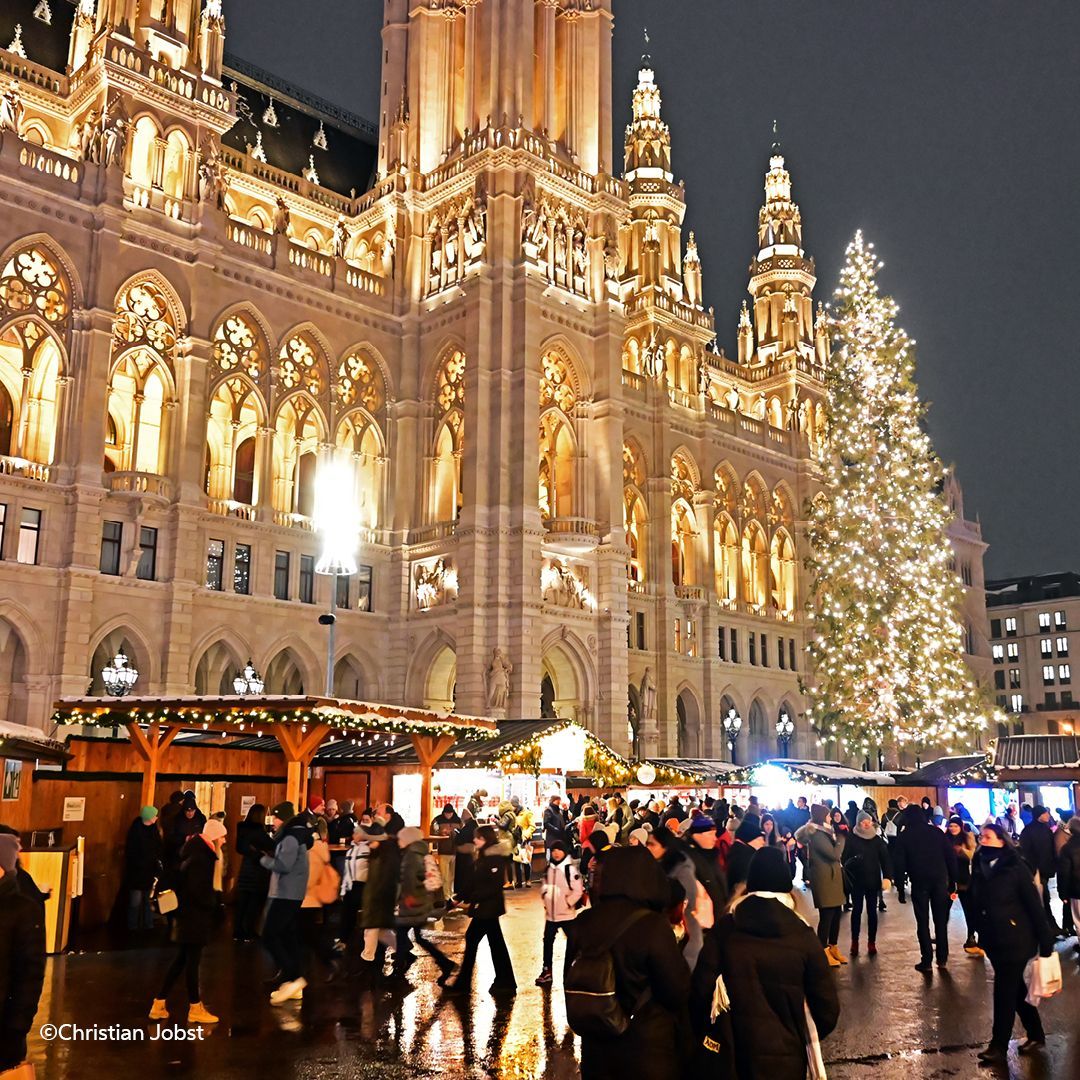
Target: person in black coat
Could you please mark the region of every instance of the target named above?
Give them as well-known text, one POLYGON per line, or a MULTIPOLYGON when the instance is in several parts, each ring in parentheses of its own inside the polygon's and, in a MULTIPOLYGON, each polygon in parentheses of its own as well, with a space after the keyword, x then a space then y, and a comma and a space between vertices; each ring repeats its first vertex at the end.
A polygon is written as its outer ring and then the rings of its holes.
POLYGON ((234 938, 238 941, 251 941, 257 937, 258 923, 267 899, 271 872, 260 864, 262 856, 272 854, 275 846, 266 826, 267 806, 257 803, 251 806, 245 818, 237 827, 236 850, 242 859, 237 879, 234 915, 234 938))
POLYGON ((728 851, 726 873, 727 894, 732 895, 735 891, 746 879, 750 863, 756 851, 765 846, 765 838, 760 827, 759 820, 751 815, 743 820, 735 831, 735 840, 728 851))
POLYGON ((206 822, 206 816, 199 810, 193 793, 189 792, 183 794, 178 811, 173 814, 169 823, 163 827, 163 880, 170 887, 175 888, 179 877, 182 850, 190 837, 201 834, 206 822))
MULTIPOLYGON (((1070 836, 1061 849, 1058 856, 1058 896, 1071 911, 1075 925, 1080 927, 1080 816, 1072 816, 1066 826, 1070 836)), ((1080 953, 1080 942, 1073 948, 1080 953)))
POLYGON ((553 796, 543 814, 542 825, 545 848, 549 848, 554 840, 560 840, 564 838, 569 821, 565 812, 562 808, 559 796, 553 796))
POLYGON ((1057 935, 1060 931, 1051 909, 1050 884, 1057 872, 1057 860, 1053 832, 1050 826, 1050 812, 1046 807, 1038 805, 1033 807, 1031 821, 1024 829, 1019 840, 1019 851, 1031 871, 1038 874, 1045 915, 1052 931, 1057 935))
POLYGON ((471 920, 465 934, 465 951, 455 981, 445 984, 450 992, 468 992, 479 944, 486 937, 488 941, 496 977, 490 988, 491 992, 516 992, 516 980, 500 924, 500 918, 505 912, 503 887, 510 856, 510 841, 501 838, 493 826, 485 825, 476 829, 475 842, 477 856, 463 894, 471 920))
POLYGON ((42 989, 45 969, 45 927, 43 906, 20 890, 17 873, 19 846, 18 837, 3 833, 0 837, 0 1071, 11 1069, 26 1060, 26 1037, 33 1023, 42 989))
POLYGON ((728 901, 728 892, 726 875, 719 862, 717 848, 717 833, 715 823, 711 817, 695 816, 685 834, 685 851, 693 864, 695 876, 711 900, 715 920, 719 918, 728 901))
POLYGON ((809 1033, 805 1015, 808 1007, 819 1039, 824 1039, 835 1027, 839 1017, 839 997, 817 935, 796 913, 791 874, 784 854, 778 849, 764 849, 753 855, 746 883, 747 890, 708 937, 692 979, 691 1016, 697 1046, 692 1075, 737 1077, 741 1080, 806 1080, 809 1033), (712 1006, 719 977, 731 1006, 712 1018, 712 1006))
POLYGON ((938 967, 945 968, 949 958, 948 921, 951 901, 956 895, 957 867, 955 851, 943 832, 932 824, 921 806, 909 806, 903 813, 903 828, 898 837, 893 852, 894 866, 898 879, 906 874, 911 883, 911 899, 915 914, 921 958, 916 970, 925 973, 930 972, 936 943, 938 967), (933 943, 930 930, 931 916, 934 924, 933 943))
POLYGON ((168 1019, 167 997, 174 984, 184 973, 189 1004, 187 1023, 212 1024, 218 1019, 203 1006, 199 989, 199 972, 202 950, 212 937, 217 909, 217 897, 214 887, 214 872, 227 831, 221 820, 211 819, 201 833, 188 839, 182 851, 177 880, 178 908, 176 922, 177 953, 163 980, 159 996, 154 999, 149 1016, 152 1020, 168 1019))
POLYGON ((581 1080, 627 1080, 633 1076, 655 1080, 677 1080, 685 1075, 688 1021, 686 1010, 691 978, 665 912, 670 900, 670 885, 659 863, 642 847, 613 848, 605 854, 602 880, 591 908, 581 913, 571 924, 568 932, 567 967, 584 948, 608 941, 611 932, 641 911, 629 931, 620 935, 609 945, 615 968, 616 994, 630 1021, 625 1034, 613 1039, 581 1038, 581 1080))
POLYGON ((980 848, 974 863, 971 886, 971 903, 978 930, 980 946, 986 951, 994 970, 993 1008, 994 1012, 991 1042, 978 1058, 987 1064, 1005 1065, 1015 1017, 1019 1015, 1028 1039, 1018 1048, 1023 1054, 1045 1045, 1045 1035, 1037 1008, 1028 1003, 1024 972, 1026 964, 1036 953, 1047 958, 1053 951, 1054 939, 1030 871, 1020 858, 1004 828, 995 822, 982 826, 980 848))
POLYGON ((878 902, 893 873, 892 862, 886 842, 879 834, 875 822, 868 812, 859 812, 855 829, 848 835, 842 857, 842 866, 849 886, 852 906, 851 919, 851 955, 858 954, 863 907, 865 903, 867 919, 868 954, 877 954, 876 939, 878 920, 878 902))
POLYGON ((128 911, 127 924, 129 930, 152 929, 154 922, 151 898, 154 883, 161 876, 162 840, 158 825, 158 810, 152 806, 144 806, 136 819, 130 825, 125 843, 124 864, 124 887, 128 894, 128 911))

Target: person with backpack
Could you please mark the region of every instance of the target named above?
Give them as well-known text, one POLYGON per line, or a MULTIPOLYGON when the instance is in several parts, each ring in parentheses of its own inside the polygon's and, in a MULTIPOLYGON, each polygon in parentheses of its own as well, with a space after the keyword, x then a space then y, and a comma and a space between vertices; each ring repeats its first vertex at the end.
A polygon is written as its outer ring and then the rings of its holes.
POLYGON ((876 940, 878 924, 877 902, 893 873, 891 860, 886 842, 878 833, 875 821, 867 811, 861 811, 858 815, 855 830, 847 837, 842 858, 842 868, 849 884, 852 905, 851 920, 851 955, 858 955, 862 914, 864 903, 866 908, 868 942, 867 947, 868 954, 875 955, 877 951, 876 940))
POLYGON ((509 863, 510 845, 494 826, 486 825, 476 829, 475 840, 477 855, 464 896, 471 920, 465 934, 465 952, 456 977, 452 983, 443 981, 450 993, 468 993, 480 941, 487 937, 496 976, 489 991, 516 993, 516 979, 499 920, 505 912, 503 885, 509 863))
POLYGON ((543 942, 543 964, 541 973, 535 981, 537 986, 547 986, 552 984, 553 951, 555 938, 560 928, 567 935, 569 925, 577 916, 584 903, 584 883, 577 865, 569 856, 569 842, 563 837, 553 835, 548 845, 548 864, 541 888, 541 897, 544 905, 545 923, 543 942))
POLYGON ((908 805, 907 799, 901 796, 897 799, 889 799, 888 808, 882 818, 882 832, 888 846, 895 873, 894 879, 897 891, 897 897, 900 903, 906 904, 906 875, 898 868, 897 843, 904 824, 903 811, 908 805))
POLYGON ((409 940, 410 930, 416 943, 433 958, 440 971, 440 981, 445 981, 454 970, 455 965, 435 944, 424 935, 424 928, 435 907, 436 894, 441 897, 442 881, 436 856, 430 853, 420 828, 407 827, 399 832, 397 842, 401 852, 397 908, 395 920, 396 946, 393 969, 395 976, 403 976, 415 959, 409 940))
POLYGON ((568 1024, 581 1038, 581 1080, 625 1080, 633 1076, 652 1080, 677 1080, 684 1076, 685 1050, 682 1037, 687 1025, 686 1010, 690 987, 690 972, 680 952, 665 912, 670 902, 670 887, 660 863, 639 848, 615 848, 606 855, 602 884, 593 906, 570 923, 565 991, 568 1024))
POLYGON ((268 896, 269 900, 265 914, 262 935, 263 944, 277 965, 280 983, 270 996, 271 1005, 302 998, 306 982, 303 976, 300 943, 300 911, 307 887, 309 868, 308 858, 313 836, 304 819, 297 814, 292 803, 287 801, 277 805, 271 812, 275 832, 273 853, 261 857, 260 862, 271 874, 268 896))
POLYGON ((362 907, 364 888, 367 880, 370 851, 368 840, 371 832, 377 829, 380 835, 383 831, 366 819, 366 823, 357 823, 354 828, 350 846, 346 853, 340 891, 342 909, 339 930, 340 940, 349 948, 362 907))

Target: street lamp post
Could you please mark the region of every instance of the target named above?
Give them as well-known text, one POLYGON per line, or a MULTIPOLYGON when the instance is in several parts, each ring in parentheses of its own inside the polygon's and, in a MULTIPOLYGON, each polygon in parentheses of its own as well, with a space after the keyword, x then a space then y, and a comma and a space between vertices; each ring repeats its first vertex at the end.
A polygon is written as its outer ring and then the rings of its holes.
POLYGON ((109 664, 101 670, 102 682, 108 694, 117 697, 123 696, 130 692, 138 677, 138 670, 131 666, 124 652, 120 649, 109 664))
POLYGON ((263 694, 264 688, 264 681, 249 658, 244 670, 233 679, 234 689, 237 695, 246 696, 258 696, 263 694))
POLYGON ((742 723, 742 719, 737 712, 735 708, 730 708, 723 720, 723 726, 728 736, 728 745, 731 755, 732 764, 737 764, 737 754, 736 747, 737 739, 741 729, 742 723))
POLYGON ((776 730, 781 750, 781 757, 788 758, 790 743, 795 728, 794 724, 790 717, 786 711, 781 711, 776 723, 776 730))
POLYGON ((334 697, 334 671, 336 644, 336 609, 339 577, 355 575, 357 571, 355 553, 358 531, 356 518, 354 493, 355 485, 352 471, 336 460, 330 459, 319 469, 314 522, 316 529, 322 534, 323 548, 315 568, 315 573, 331 577, 331 590, 329 612, 319 616, 319 623, 329 627, 325 693, 327 697, 334 697))

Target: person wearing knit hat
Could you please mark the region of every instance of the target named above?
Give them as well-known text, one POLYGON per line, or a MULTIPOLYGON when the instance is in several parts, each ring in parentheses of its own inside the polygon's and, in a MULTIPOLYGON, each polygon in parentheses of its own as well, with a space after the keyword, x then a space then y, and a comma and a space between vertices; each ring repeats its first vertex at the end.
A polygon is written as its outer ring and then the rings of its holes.
POLYGON ((835 1028, 839 1015, 839 997, 815 934, 797 914, 788 864, 780 848, 768 847, 753 853, 746 877, 746 892, 733 902, 730 913, 719 920, 716 930, 708 935, 694 974, 688 1012, 699 1052, 684 1071, 687 1076, 790 1077, 807 1075, 807 1016, 811 1017, 819 1039, 823 1039, 835 1028), (713 1003, 717 994, 730 1000, 730 1008, 715 1013, 713 1003))
POLYGON ((719 918, 719 913, 726 907, 729 893, 724 865, 720 862, 716 824, 712 818, 696 810, 686 834, 686 851, 693 864, 696 878, 708 895, 712 904, 715 918, 719 918))
POLYGON ((765 846, 765 838, 761 830, 757 815, 747 814, 735 829, 735 839, 728 853, 727 862, 726 881, 729 895, 734 894, 736 889, 744 885, 750 862, 755 852, 765 846))
POLYGON ((807 871, 815 906, 819 912, 818 938, 829 965, 835 967, 847 962, 839 950, 838 941, 845 890, 841 863, 847 837, 836 832, 829 823, 830 808, 823 804, 813 804, 811 808, 811 821, 795 831, 796 842, 803 845, 807 853, 807 871))
POLYGON ((125 840, 122 888, 127 893, 127 926, 129 931, 151 930, 155 924, 151 900, 155 882, 162 876, 163 843, 161 831, 158 825, 158 809, 149 805, 142 808, 139 815, 130 824, 125 840))
POLYGON ((649 830, 643 827, 633 829, 629 834, 628 841, 629 846, 645 846, 648 840, 649 834, 649 830))
POLYGON ((968 934, 963 948, 968 955, 980 957, 985 956, 985 952, 977 944, 977 934, 976 915, 972 907, 971 880, 974 861, 977 853, 978 845, 974 832, 959 815, 953 814, 949 819, 946 827, 945 834, 955 853, 957 866, 956 890, 965 918, 968 934))
POLYGON ((153 1020, 169 1019, 167 999, 174 984, 184 975, 188 1001, 187 1020, 189 1024, 214 1024, 219 1019, 202 1004, 199 983, 202 949, 208 944, 214 932, 218 907, 218 896, 214 888, 214 876, 227 830, 220 820, 213 818, 203 824, 201 832, 188 839, 181 854, 180 876, 177 882, 177 892, 180 903, 176 913, 175 934, 177 953, 165 975, 158 995, 153 1001, 149 1016, 153 1020))
POLYGON ((1061 930, 1051 909, 1051 884, 1057 872, 1057 861, 1053 833, 1050 824, 1050 812, 1044 805, 1037 804, 1031 808, 1031 819, 1021 834, 1018 845, 1022 858, 1032 871, 1038 873, 1044 912, 1051 930, 1060 936, 1061 930))
POLYGON ((858 954, 863 906, 866 910, 868 943, 867 950, 871 956, 877 953, 876 941, 878 918, 878 905, 883 889, 887 889, 893 874, 892 862, 887 844, 879 833, 876 822, 870 813, 862 811, 857 814, 855 828, 846 836, 842 858, 842 867, 850 887, 851 903, 851 955, 858 954))
POLYGON ((262 934, 262 943, 274 960, 282 981, 270 995, 271 1005, 302 998, 306 982, 302 973, 300 910, 306 894, 310 867, 309 852, 315 841, 305 816, 297 816, 293 803, 285 801, 276 805, 272 811, 275 847, 274 852, 261 857, 260 864, 272 872, 262 934))
POLYGON ((5 991, 0 1000, 0 1071, 14 1069, 27 1059, 26 1037, 33 1023, 41 993, 45 969, 45 929, 43 905, 22 891, 18 876, 20 843, 18 835, 3 832, 0 837, 0 952, 4 965, 0 972, 5 991))

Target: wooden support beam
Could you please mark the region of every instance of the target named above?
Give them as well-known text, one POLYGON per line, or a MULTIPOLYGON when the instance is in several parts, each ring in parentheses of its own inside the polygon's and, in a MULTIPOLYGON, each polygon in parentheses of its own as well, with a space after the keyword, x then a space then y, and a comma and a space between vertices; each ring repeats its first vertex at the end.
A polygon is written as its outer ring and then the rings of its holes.
POLYGON ((332 730, 329 724, 322 723, 314 725, 305 733, 298 724, 279 723, 270 726, 285 756, 287 768, 286 800, 291 802, 298 812, 306 805, 308 767, 319 747, 332 730))
POLYGON ((456 741, 456 736, 452 735, 435 736, 413 733, 410 737, 421 766, 422 785, 420 811, 422 820, 417 824, 426 835, 434 815, 432 785, 432 769, 456 741))
POLYGON ((153 805, 158 775, 167 750, 181 729, 177 726, 163 726, 155 720, 144 732, 136 722, 128 723, 126 727, 132 743, 137 753, 143 761, 143 776, 140 796, 141 806, 153 805))

